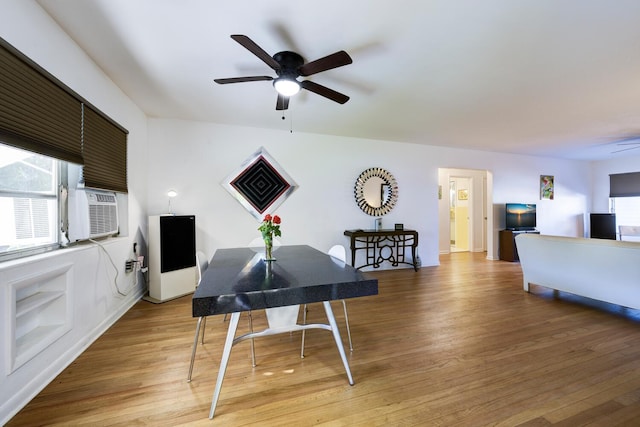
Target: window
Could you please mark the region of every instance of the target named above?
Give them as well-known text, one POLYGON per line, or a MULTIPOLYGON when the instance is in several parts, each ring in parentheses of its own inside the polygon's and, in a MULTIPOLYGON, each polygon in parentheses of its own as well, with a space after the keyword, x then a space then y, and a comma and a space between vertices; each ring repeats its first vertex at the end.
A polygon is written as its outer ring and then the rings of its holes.
POLYGON ((67 172, 71 173, 73 164, 82 169, 83 183, 87 187, 127 193, 127 131, 64 84, 0 37, 0 261, 54 248, 65 242, 59 230, 67 230, 68 179, 67 172))
POLYGON ((620 226, 640 226, 640 172, 626 172, 628 173, 610 174, 610 212, 615 213, 616 219, 616 232, 618 233, 620 226))
POLYGON ((24 255, 26 250, 30 253, 41 252, 58 246, 59 236, 57 224, 59 215, 57 190, 60 183, 60 167, 62 162, 52 158, 0 144, 0 225, 0 259, 9 258, 18 251, 24 255))
POLYGON ((640 226, 640 197, 616 197, 611 199, 611 212, 616 213, 616 230, 619 230, 619 226, 640 226))

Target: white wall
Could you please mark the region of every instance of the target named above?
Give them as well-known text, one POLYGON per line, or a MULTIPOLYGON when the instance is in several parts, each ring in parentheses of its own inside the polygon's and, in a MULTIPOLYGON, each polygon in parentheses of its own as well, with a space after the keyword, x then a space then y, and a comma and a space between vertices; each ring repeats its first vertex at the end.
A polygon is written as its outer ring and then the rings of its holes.
MULTIPOLYGON (((419 252, 423 265, 437 265, 439 252, 438 168, 460 168, 488 170, 493 177, 493 218, 488 233, 497 242, 497 232, 504 227, 504 202, 538 203, 538 227, 542 233, 569 236, 584 236, 584 220, 590 201, 590 170, 588 162, 574 161, 352 138, 240 127, 179 120, 149 119, 149 145, 155 149, 149 151, 149 214, 166 213, 168 208, 166 193, 172 187, 180 194, 171 202, 175 214, 196 214, 198 247, 210 256, 218 247, 243 246, 258 236, 256 220, 219 185, 225 177, 260 147, 264 147, 301 187, 276 211, 282 219, 283 244, 309 244, 324 251, 337 242, 348 246, 348 239, 342 235, 345 229, 373 228, 373 218, 363 213, 354 202, 354 183, 360 172, 371 167, 383 167, 395 176, 399 187, 398 205, 383 219, 383 227, 392 227, 394 223, 403 223, 405 227, 419 231, 419 252), (555 175, 556 200, 539 200, 539 175, 555 175)), ((490 258, 497 259, 497 244, 488 248, 490 258)))
MULTIPOLYGON (((176 120, 149 119, 149 143, 157 149, 149 151, 149 214, 167 213, 168 203, 165 194, 172 187, 180 194, 171 202, 175 214, 196 214, 198 247, 211 257, 216 248, 227 246, 244 246, 260 235, 257 229, 258 223, 219 183, 262 145, 300 186, 277 211, 283 221, 281 243, 286 244, 309 244, 322 250, 338 243, 348 245, 348 239, 342 235, 345 229, 362 228, 373 228, 374 218, 363 213, 354 203, 354 183, 359 174, 369 167, 380 166, 390 171, 398 182, 400 190, 398 203, 391 213, 383 218, 383 227, 393 227, 394 223, 401 222, 409 229, 418 229, 421 241, 436 240, 437 231, 424 226, 430 222, 423 215, 437 216, 436 205, 427 194, 432 193, 435 183, 422 169, 424 147, 404 145, 389 156, 389 150, 394 145, 386 142, 238 127, 176 120), (424 189, 411 196, 413 188, 424 189)), ((431 254, 430 264, 437 263, 437 254, 431 254)), ((426 243, 423 256, 428 256, 426 243)))
MULTIPOLYGON (((0 424, 4 424, 12 416, 82 352, 94 340, 138 300, 144 291, 145 284, 141 274, 136 288, 129 290, 125 298, 115 291, 114 277, 116 272, 105 253, 94 244, 78 248, 59 250, 54 253, 0 264, 0 359, 0 424), (10 283, 49 270, 53 265, 73 264, 69 281, 73 284, 69 308, 72 321, 68 332, 28 362, 9 374, 6 366, 11 350, 10 325, 12 320, 7 318, 11 304, 10 283)), ((105 249, 113 259, 119 274, 118 285, 124 291, 137 281, 134 274, 124 274, 124 261, 132 255, 132 243, 137 240, 141 249, 145 247, 147 228, 146 220, 147 174, 147 140, 146 117, 97 67, 85 54, 34 1, 0 0, 0 36, 130 131, 128 145, 128 215, 122 223, 126 236, 112 240, 105 244, 105 249)))

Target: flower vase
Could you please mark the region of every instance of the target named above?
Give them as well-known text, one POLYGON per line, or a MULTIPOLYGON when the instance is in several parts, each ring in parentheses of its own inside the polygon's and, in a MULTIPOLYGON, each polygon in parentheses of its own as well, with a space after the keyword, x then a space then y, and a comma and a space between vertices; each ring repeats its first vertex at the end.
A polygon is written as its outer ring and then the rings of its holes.
POLYGON ((265 239, 265 261, 275 261, 275 259, 273 256, 273 243, 272 239, 265 239))

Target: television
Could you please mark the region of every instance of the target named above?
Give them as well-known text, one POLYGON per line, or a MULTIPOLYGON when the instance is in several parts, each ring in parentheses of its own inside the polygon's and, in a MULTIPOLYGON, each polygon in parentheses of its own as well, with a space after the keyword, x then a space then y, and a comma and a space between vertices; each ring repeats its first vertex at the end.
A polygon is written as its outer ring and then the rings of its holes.
POLYGON ((506 203, 506 229, 519 231, 530 230, 535 230, 536 226, 536 204, 512 203, 506 203))
POLYGON ((616 217, 614 213, 590 213, 590 237, 592 238, 616 240, 616 217))

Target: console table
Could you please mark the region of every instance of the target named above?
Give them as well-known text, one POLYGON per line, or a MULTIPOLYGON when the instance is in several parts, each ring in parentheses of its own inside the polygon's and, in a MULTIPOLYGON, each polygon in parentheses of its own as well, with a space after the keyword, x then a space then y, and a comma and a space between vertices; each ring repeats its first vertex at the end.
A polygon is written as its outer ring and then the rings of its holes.
POLYGON ((356 253, 361 250, 365 250, 365 264, 358 266, 357 269, 369 266, 377 268, 385 261, 389 261, 393 267, 403 264, 413 265, 415 271, 418 271, 418 266, 416 258, 416 249, 418 245, 418 232, 414 230, 404 230, 384 229, 379 231, 371 230, 348 230, 344 231, 344 235, 350 237, 350 245, 352 260, 352 266, 356 267, 356 253), (412 262, 406 261, 406 252, 409 247, 411 251, 412 262))

